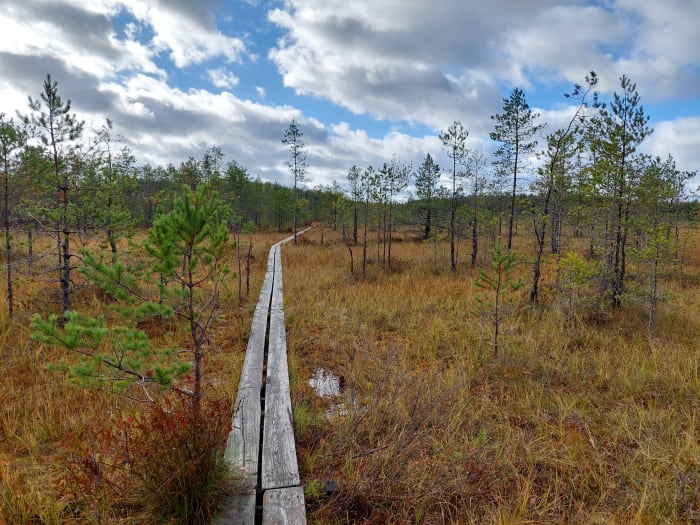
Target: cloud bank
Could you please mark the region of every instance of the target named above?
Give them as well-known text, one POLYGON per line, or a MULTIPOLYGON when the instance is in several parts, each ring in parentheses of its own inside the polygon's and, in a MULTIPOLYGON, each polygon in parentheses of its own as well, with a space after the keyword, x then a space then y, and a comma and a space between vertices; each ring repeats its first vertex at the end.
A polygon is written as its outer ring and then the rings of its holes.
POLYGON ((380 164, 394 156, 418 164, 427 152, 444 161, 437 133, 459 119, 470 132, 470 146, 489 151, 490 114, 498 113, 509 90, 518 85, 553 126, 568 111, 561 94, 593 69, 599 73, 602 96, 616 89, 622 72, 635 81, 656 131, 647 141, 645 151, 663 156, 672 152, 681 169, 695 170, 700 164, 700 35, 694 24, 700 17, 700 2, 689 0, 616 0, 607 2, 538 0, 478 2, 382 0, 287 0, 267 8, 263 3, 248 3, 244 12, 216 1, 164 0, 145 2, 138 0, 6 0, 0 15, 0 69, 0 110, 9 115, 27 111, 26 96, 37 97, 47 72, 58 81, 61 93, 88 124, 97 128, 109 117, 141 163, 163 164, 198 157, 211 145, 221 145, 227 157, 267 180, 286 182, 288 175, 283 164, 287 154, 280 138, 292 117, 300 121, 308 148, 310 185, 342 182, 350 165, 380 164))

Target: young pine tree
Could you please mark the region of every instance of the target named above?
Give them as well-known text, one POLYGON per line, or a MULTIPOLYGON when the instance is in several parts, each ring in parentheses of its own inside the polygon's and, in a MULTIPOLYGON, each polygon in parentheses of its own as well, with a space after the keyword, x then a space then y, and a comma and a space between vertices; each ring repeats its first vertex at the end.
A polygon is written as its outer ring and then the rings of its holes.
POLYGON ((602 289, 603 294, 614 308, 620 307, 625 289, 627 266, 628 237, 632 226, 635 194, 639 185, 639 159, 635 152, 644 140, 653 130, 648 127, 649 118, 645 113, 635 86, 625 74, 620 78, 621 93, 616 92, 608 108, 601 109, 600 114, 592 120, 589 129, 591 153, 595 161, 592 168, 595 188, 603 205, 597 215, 599 231, 604 232, 602 246, 606 263, 602 289))
POLYGON ((211 346, 210 328, 218 313, 222 279, 230 273, 224 262, 232 249, 226 219, 230 217, 229 210, 220 198, 205 185, 199 185, 194 191, 187 188, 175 200, 173 209, 157 218, 149 233, 145 248, 151 259, 149 267, 140 275, 135 275, 120 262, 83 252, 85 274, 110 294, 116 303, 112 308, 121 314, 121 324, 108 324, 104 317, 95 318, 75 312, 67 312, 65 326, 61 328, 57 314, 45 321, 38 315, 33 318, 34 337, 44 342, 63 347, 80 355, 78 364, 70 369, 72 377, 81 384, 98 385, 110 384, 120 391, 127 392, 133 387, 142 389, 142 399, 151 400, 152 386, 169 387, 189 396, 194 417, 198 417, 200 410, 203 356, 211 346), (136 321, 147 317, 172 318, 183 323, 190 340, 187 349, 154 349, 144 332, 136 328, 136 321), (192 389, 173 385, 173 381, 192 368, 193 372, 192 389), (158 283, 157 297, 147 296, 153 274, 164 277, 158 283))
POLYGON ((56 236, 57 240, 61 295, 61 308, 64 316, 71 308, 71 295, 70 291, 72 263, 71 240, 71 229, 69 209, 71 191, 74 187, 76 174, 71 172, 67 159, 72 145, 82 135, 84 123, 77 120, 75 114, 71 114, 71 101, 62 99, 58 92, 58 84, 47 75, 40 98, 35 100, 29 97, 29 107, 34 114, 22 118, 33 134, 38 136, 52 161, 51 172, 49 178, 57 196, 56 236))
POLYGON ((469 133, 459 121, 454 121, 447 131, 443 131, 438 135, 446 150, 448 157, 452 159, 453 163, 452 170, 452 192, 450 204, 450 221, 449 225, 450 247, 450 265, 453 272, 457 270, 457 264, 455 248, 455 243, 456 229, 455 222, 458 200, 458 190, 457 179, 465 174, 458 171, 458 166, 462 166, 467 155, 466 142, 469 133))
POLYGON ((290 160, 284 162, 288 168, 293 179, 293 195, 294 199, 293 222, 293 228, 294 244, 297 244, 298 208, 298 185, 305 181, 308 164, 306 158, 305 144, 303 140, 303 134, 297 121, 294 118, 284 133, 282 143, 289 147, 290 160))
POLYGON ((230 273, 225 264, 225 258, 233 248, 229 240, 229 232, 226 220, 231 214, 221 199, 207 185, 201 184, 193 191, 187 191, 175 201, 173 210, 157 218, 151 231, 145 247, 147 252, 153 259, 152 271, 165 277, 161 282, 161 295, 167 298, 177 316, 187 323, 190 336, 190 350, 194 371, 194 384, 191 393, 194 413, 198 413, 200 409, 203 356, 211 346, 209 329, 218 314, 220 289, 223 277, 230 273))
MULTIPOLYGON (((522 282, 513 278, 512 272, 516 262, 515 253, 510 250, 504 251, 502 247, 500 237, 498 237, 491 253, 491 269, 490 273, 480 268, 475 284, 480 288, 491 293, 493 340, 493 348, 494 356, 498 356, 502 322, 504 318, 503 305, 503 296, 510 292, 517 291, 522 286, 522 282)), ((477 297, 477 301, 481 301, 481 297, 477 297)))
POLYGON ((537 124, 539 114, 532 111, 526 101, 524 93, 520 88, 515 88, 508 99, 504 99, 503 113, 490 117, 495 121, 494 131, 489 134, 491 139, 501 143, 495 154, 504 168, 508 167, 512 178, 512 184, 507 243, 507 249, 511 250, 514 225, 518 176, 529 154, 533 152, 537 144, 536 137, 544 127, 544 124, 537 124))
POLYGON ((419 166, 415 182, 417 195, 421 202, 425 214, 423 232, 423 239, 428 240, 431 234, 431 230, 434 220, 434 202, 437 197, 438 186, 440 175, 440 166, 435 162, 430 154, 427 153, 423 163, 419 166))

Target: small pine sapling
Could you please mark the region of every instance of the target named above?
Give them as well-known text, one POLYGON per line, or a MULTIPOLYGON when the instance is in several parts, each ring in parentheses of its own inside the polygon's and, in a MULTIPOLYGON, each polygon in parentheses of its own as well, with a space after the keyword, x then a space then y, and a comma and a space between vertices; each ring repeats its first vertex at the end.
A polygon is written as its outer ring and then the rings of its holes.
MULTIPOLYGON (((501 323, 504 318, 503 305, 503 294, 519 290, 522 285, 521 279, 513 279, 512 271, 516 263, 516 254, 508 249, 504 253, 499 236, 491 252, 491 273, 480 268, 475 283, 479 288, 491 292, 492 296, 488 302, 493 306, 491 311, 493 331, 493 346, 494 356, 498 356, 499 346, 499 340, 501 329, 501 323)), ((487 303, 482 297, 477 296, 477 302, 487 303)))
POLYGON ((109 325, 104 317, 91 317, 71 310, 65 314, 65 326, 61 328, 61 318, 52 315, 45 321, 38 315, 33 318, 34 338, 43 342, 62 347, 80 355, 77 364, 69 368, 63 363, 58 367, 64 367, 75 381, 82 384, 109 384, 122 393, 136 384, 145 392, 142 400, 153 401, 150 391, 152 386, 170 387, 191 397, 194 414, 199 411, 201 394, 202 360, 206 349, 210 344, 209 328, 217 317, 222 279, 230 273, 224 262, 234 247, 229 241, 227 221, 231 213, 220 198, 205 185, 199 185, 196 190, 184 189, 184 193, 176 198, 173 209, 157 218, 144 247, 151 261, 143 266, 133 265, 127 269, 121 263, 106 256, 83 252, 84 274, 108 293, 112 301, 111 310, 118 314, 119 321, 109 325), (146 334, 136 327, 138 322, 149 318, 182 320, 191 340, 185 352, 176 348, 155 349, 146 334), (194 373, 193 389, 176 387, 172 382, 192 368, 194 373), (148 296, 155 289, 147 284, 152 276, 160 276, 155 297, 148 296))
POLYGON ((153 388, 166 389, 171 386, 174 380, 187 372, 191 367, 189 363, 179 361, 176 357, 175 348, 155 349, 143 331, 131 326, 109 327, 103 317, 91 317, 70 310, 65 315, 63 326, 61 326, 61 318, 54 314, 44 321, 37 313, 32 320, 33 338, 47 344, 62 347, 79 355, 78 360, 69 366, 65 358, 51 365, 52 369, 66 372, 73 383, 79 386, 109 385, 114 391, 142 401, 153 401, 152 392, 153 388), (132 387, 139 387, 144 395, 137 397, 129 393, 132 387))
POLYGON ((199 411, 201 395, 202 361, 206 349, 211 346, 209 328, 217 317, 222 279, 232 273, 224 263, 236 244, 230 243, 227 220, 233 213, 207 185, 201 184, 193 191, 188 190, 176 200, 172 211, 157 218, 149 234, 149 239, 145 246, 147 252, 154 261, 152 268, 154 273, 167 277, 160 285, 159 295, 166 298, 166 304, 170 304, 177 317, 185 321, 190 338, 190 350, 193 358, 194 380, 193 390, 187 393, 192 397, 194 413, 199 411))
MULTIPOLYGON (((566 319, 567 323, 571 322, 575 318, 577 310, 586 299, 586 290, 591 287, 594 277, 600 272, 599 265, 596 261, 590 261, 575 252, 572 251, 567 253, 565 257, 559 257, 557 262, 556 279, 556 288, 560 301, 566 312, 566 319)), ((588 295, 588 299, 593 300, 592 295, 588 295)))

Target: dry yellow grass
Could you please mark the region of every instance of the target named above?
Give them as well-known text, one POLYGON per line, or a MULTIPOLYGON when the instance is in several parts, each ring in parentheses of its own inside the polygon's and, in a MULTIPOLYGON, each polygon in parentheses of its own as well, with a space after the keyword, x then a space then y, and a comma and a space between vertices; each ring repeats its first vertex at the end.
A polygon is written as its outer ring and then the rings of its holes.
MULTIPOLYGON (((347 247, 335 242, 320 245, 317 231, 306 240, 283 248, 285 299, 294 411, 301 469, 312 523, 697 523, 700 518, 700 347, 700 252, 688 249, 684 279, 665 280, 656 331, 649 333, 641 306, 594 323, 579 319, 569 325, 556 311, 513 309, 504 325, 503 352, 496 359, 491 352, 491 320, 476 300, 475 271, 465 267, 452 275, 445 246, 399 241, 394 246, 395 269, 389 273, 373 261, 366 279, 350 276, 347 247), (320 366, 342 376, 343 392, 339 398, 317 398, 307 381, 320 366), (334 480, 337 489, 328 496, 323 490, 325 480, 334 480)), ((67 481, 66 458, 77 442, 89 440, 86 429, 106 428, 142 408, 114 395, 71 387, 62 374, 46 370, 45 365, 64 354, 29 340, 28 316, 37 311, 45 313, 58 306, 48 300, 58 285, 19 274, 17 318, 10 323, 0 298, 0 358, 3 369, 0 388, 0 523, 157 523, 152 515, 118 515, 112 501, 101 501, 99 508, 89 508, 67 481)), ((268 247, 282 235, 255 235, 250 297, 238 306, 236 282, 214 329, 215 350, 204 359, 205 396, 234 398, 248 334, 250 317, 264 273, 268 247)), ((102 307, 99 295, 87 288, 80 292, 79 305, 92 314, 102 307)), ((34 253, 51 253, 52 243, 37 238, 34 253)), ((527 283, 529 269, 522 264, 517 268, 527 283)), ((526 238, 519 238, 518 250, 526 252, 526 238)), ((510 302, 516 306, 524 297, 514 293, 510 302)), ((35 264, 51 266, 49 255, 35 264)), ((700 236, 693 231, 695 247, 700 236)))
MULTIPOLYGON (((491 323, 476 297, 475 272, 463 266, 455 276, 440 246, 437 263, 431 245, 407 242, 394 243, 395 271, 387 272, 373 262, 366 279, 349 276, 349 252, 341 243, 319 246, 315 240, 283 249, 285 300, 299 460, 307 492, 310 523, 618 523, 697 523, 700 519, 700 330, 700 253, 687 251, 686 281, 670 280, 662 282, 664 296, 655 330, 650 333, 642 306, 588 321, 582 316, 569 323, 555 310, 513 309, 504 325, 503 353, 494 358, 490 347, 491 323), (318 398, 307 382, 316 368, 326 368, 343 378, 344 390, 337 398, 318 398), (325 495, 324 481, 333 480, 337 490, 325 495)), ((510 298, 513 305, 524 302, 526 290, 510 298)), ((530 276, 526 264, 518 268, 526 284, 530 276)), ((518 250, 527 250, 521 236, 518 250)))
MULTIPOLYGON (((67 355, 63 351, 48 347, 30 339, 29 319, 32 314, 58 311, 56 277, 43 272, 55 262, 52 256, 55 246, 50 240, 36 236, 33 254, 48 254, 35 262, 31 273, 25 265, 17 273, 15 318, 11 321, 7 317, 6 297, 3 292, 0 301, 0 394, 0 524, 123 523, 158 523, 158 517, 146 514, 130 515, 124 511, 124 502, 89 500, 74 482, 71 470, 76 468, 76 452, 95 445, 90 440, 126 417, 143 411, 144 407, 123 397, 98 390, 87 390, 72 386, 64 374, 46 369, 46 365, 67 355)), ((235 281, 228 282, 228 294, 220 313, 219 320, 213 327, 213 351, 204 358, 204 399, 234 398, 248 337, 250 320, 265 271, 268 250, 271 244, 282 238, 280 234, 254 234, 253 239, 253 258, 251 266, 250 295, 239 305, 237 297, 238 287, 235 281)), ((87 314, 108 313, 102 297, 94 287, 83 286, 79 273, 74 272, 78 286, 75 297, 75 308, 87 314)), ((26 259, 27 251, 25 244, 15 251, 16 260, 26 259)), ((246 254, 249 237, 242 236, 242 254, 246 254)), ((3 273, 0 287, 4 292, 6 285, 3 273)), ((139 258, 138 250, 129 257, 139 258)), ((137 235, 137 244, 144 237, 137 235)), ((234 271, 238 267, 231 261, 234 271)))

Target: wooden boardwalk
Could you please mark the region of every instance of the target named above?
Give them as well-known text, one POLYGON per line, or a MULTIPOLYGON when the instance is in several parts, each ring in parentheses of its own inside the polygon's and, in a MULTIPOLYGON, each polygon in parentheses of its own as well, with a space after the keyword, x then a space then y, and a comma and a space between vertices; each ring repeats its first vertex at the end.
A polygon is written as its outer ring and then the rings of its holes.
POLYGON ((239 384, 232 426, 225 454, 225 460, 244 475, 242 493, 233 495, 227 500, 218 518, 212 522, 216 525, 248 525, 260 523, 267 525, 306 525, 303 487, 300 483, 295 448, 287 360, 286 336, 284 323, 282 273, 280 250, 283 244, 294 238, 289 237, 272 246, 269 252, 266 274, 253 318, 252 327, 239 384))

